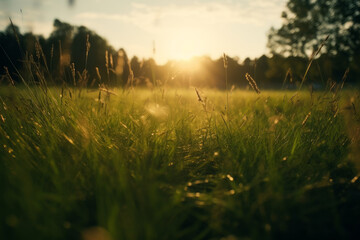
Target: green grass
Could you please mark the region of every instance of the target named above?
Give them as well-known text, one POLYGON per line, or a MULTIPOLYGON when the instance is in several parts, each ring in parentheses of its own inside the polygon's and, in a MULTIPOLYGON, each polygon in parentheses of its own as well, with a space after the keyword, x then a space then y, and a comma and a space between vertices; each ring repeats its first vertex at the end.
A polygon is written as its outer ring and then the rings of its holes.
POLYGON ((226 92, 211 90, 200 91, 201 103, 194 90, 115 90, 116 95, 107 95, 104 91, 99 102, 98 91, 88 92, 69 89, 60 97, 61 89, 54 88, 45 93, 39 88, 21 89, 2 86, 0 104, 0 221, 0 239, 79 239, 90 227, 101 226, 115 239, 287 239, 320 238, 351 239, 359 235, 360 193, 359 181, 353 178, 358 174, 348 156, 351 152, 351 124, 358 124, 359 95, 356 91, 340 92, 341 96, 326 92, 317 92, 311 99, 308 92, 263 92, 259 95, 245 91, 234 91, 229 94, 229 104, 226 112, 226 92), (349 102, 352 97, 354 108, 349 102))

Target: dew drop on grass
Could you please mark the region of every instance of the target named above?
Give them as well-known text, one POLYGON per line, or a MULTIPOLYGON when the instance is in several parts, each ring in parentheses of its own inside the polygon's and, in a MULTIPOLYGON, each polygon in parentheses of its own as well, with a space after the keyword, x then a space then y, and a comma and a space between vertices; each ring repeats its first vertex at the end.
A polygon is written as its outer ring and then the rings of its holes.
POLYGON ((351 181, 351 183, 354 183, 358 180, 359 176, 360 175, 355 176, 351 181))
POLYGON ((235 190, 233 189, 232 189, 227 193, 230 195, 234 195, 235 194, 235 190))

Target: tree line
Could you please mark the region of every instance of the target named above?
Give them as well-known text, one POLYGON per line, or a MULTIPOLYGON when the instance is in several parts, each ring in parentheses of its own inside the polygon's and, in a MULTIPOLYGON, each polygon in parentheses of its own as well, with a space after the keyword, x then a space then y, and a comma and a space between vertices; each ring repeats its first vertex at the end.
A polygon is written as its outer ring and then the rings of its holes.
MULTIPOLYGON (((18 27, 11 23, 0 35, 0 61, 2 82, 6 82, 6 76, 10 75, 15 81, 21 81, 19 76, 24 71, 28 70, 26 66, 29 61, 33 61, 52 84, 81 84, 88 87, 96 87, 100 84, 119 87, 164 85, 178 87, 186 87, 193 86, 225 89, 225 71, 222 57, 214 60, 206 56, 193 58, 187 61, 170 61, 163 65, 157 65, 154 59, 140 59, 135 56, 129 59, 124 48, 116 50, 108 44, 106 40, 85 26, 74 26, 56 19, 53 24, 54 28, 48 39, 31 33, 21 34, 18 27)), ((319 88, 323 87, 330 83, 342 81, 345 74, 347 82, 358 85, 360 80, 360 4, 357 0, 344 3, 344 0, 333 0, 329 1, 321 0, 289 0, 286 10, 282 14, 283 24, 279 29, 271 28, 268 37, 268 46, 272 56, 263 55, 253 59, 247 58, 241 61, 236 57, 227 56, 227 69, 228 85, 236 87, 248 86, 244 74, 249 73, 255 80, 261 88, 295 88, 302 81, 309 62, 314 61, 305 78, 307 83, 319 88)))
POLYGON ((87 85, 93 85, 96 83, 124 86, 127 80, 127 75, 129 75, 128 58, 124 49, 115 51, 113 47, 108 44, 106 40, 94 32, 84 26, 76 27, 55 18, 53 26, 54 28, 48 38, 30 33, 21 34, 18 27, 11 22, 7 28, 2 32, 0 32, 0 57, 1 75, 5 76, 9 75, 16 81, 20 81, 20 77, 27 78, 29 74, 21 74, 27 70, 31 64, 35 64, 36 70, 40 71, 46 77, 50 84, 69 84, 79 82, 83 80, 82 84, 87 85))

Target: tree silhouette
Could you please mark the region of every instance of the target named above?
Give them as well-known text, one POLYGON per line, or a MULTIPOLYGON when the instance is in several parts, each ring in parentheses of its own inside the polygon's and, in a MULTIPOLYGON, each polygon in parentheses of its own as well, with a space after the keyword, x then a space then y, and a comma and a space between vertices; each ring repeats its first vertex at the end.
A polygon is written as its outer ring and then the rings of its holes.
POLYGON ((6 28, 4 32, 0 33, 0 67, 1 67, 0 71, 1 75, 5 73, 5 66, 10 73, 15 73, 16 69, 20 68, 22 56, 21 46, 22 40, 22 36, 19 30, 19 27, 15 25, 9 24, 6 28))
POLYGON ((128 81, 132 79, 130 79, 130 69, 128 56, 123 48, 120 48, 118 52, 116 54, 114 60, 114 67, 116 76, 116 80, 115 85, 118 86, 125 87, 129 84, 132 84, 128 81))
POLYGON ((130 64, 131 68, 133 72, 135 78, 136 78, 140 77, 141 65, 141 64, 137 56, 135 56, 131 59, 130 64))
POLYGON ((49 59, 52 72, 54 79, 58 79, 62 78, 65 68, 70 65, 71 48, 74 31, 74 27, 68 23, 62 22, 56 18, 53 25, 54 29, 50 35, 47 41, 47 59, 49 59))
POLYGON ((287 4, 287 9, 282 14, 283 24, 279 29, 271 28, 268 37, 268 46, 273 54, 287 55, 305 57, 311 55, 319 46, 324 39, 329 35, 329 39, 327 43, 324 47, 324 51, 332 55, 343 54, 351 57, 360 54, 360 1, 350 0, 289 0, 287 4))
MULTIPOLYGON (((115 52, 112 47, 108 45, 107 41, 95 33, 84 26, 79 26, 81 27, 76 28, 72 43, 71 50, 71 62, 75 64, 75 68, 81 73, 85 70, 88 72, 90 79, 90 85, 94 85, 95 80, 99 80, 97 76, 96 69, 97 67, 101 76, 106 79, 107 71, 105 65, 105 52, 107 51, 111 56, 115 52)), ((110 68, 113 66, 109 66, 110 68)))

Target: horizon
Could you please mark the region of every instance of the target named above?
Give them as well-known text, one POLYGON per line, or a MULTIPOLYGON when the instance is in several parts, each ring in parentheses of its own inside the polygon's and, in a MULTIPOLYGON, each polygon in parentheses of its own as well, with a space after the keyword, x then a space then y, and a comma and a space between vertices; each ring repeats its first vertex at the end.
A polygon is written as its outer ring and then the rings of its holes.
POLYGON ((208 56, 212 59, 218 59, 224 53, 233 58, 238 57, 242 62, 246 57, 255 58, 270 53, 266 47, 267 33, 270 27, 281 25, 281 13, 285 8, 285 0, 274 0, 265 2, 259 1, 218 1, 203 0, 195 1, 175 1, 170 3, 166 1, 158 0, 147 3, 141 0, 116 2, 115 0, 111 0, 99 5, 99 0, 83 1, 75 1, 72 5, 67 1, 57 2, 46 0, 36 0, 28 1, 14 0, 1 0, 3 6, 0 12, 0 28, 5 29, 9 24, 9 16, 22 33, 31 32, 48 37, 53 29, 53 22, 55 18, 75 26, 85 26, 107 40, 110 45, 117 49, 123 47, 130 57, 136 56, 141 59, 146 58, 154 58, 158 64, 164 64, 171 60, 189 60, 194 57, 208 56), (155 54, 152 53, 155 46, 155 54))

